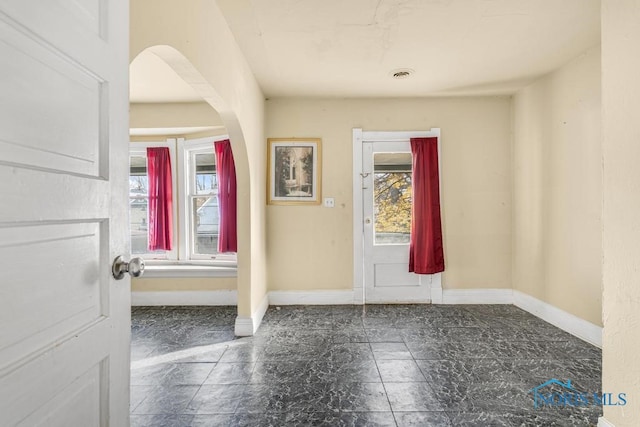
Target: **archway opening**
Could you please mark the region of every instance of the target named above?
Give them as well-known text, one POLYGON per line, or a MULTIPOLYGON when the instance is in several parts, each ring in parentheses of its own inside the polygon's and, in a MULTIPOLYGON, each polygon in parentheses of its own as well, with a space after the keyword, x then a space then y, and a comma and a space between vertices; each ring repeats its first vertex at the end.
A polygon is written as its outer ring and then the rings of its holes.
MULTIPOLYGON (((154 46, 141 51, 130 63, 130 136, 132 151, 130 184, 132 251, 150 260, 147 277, 132 282, 133 305, 238 305, 238 313, 243 303, 237 295, 241 294, 238 276, 244 253, 250 254, 249 240, 238 236, 238 254, 217 253, 217 227, 219 219, 216 192, 216 169, 213 141, 227 139, 231 141, 236 167, 239 205, 248 204, 249 182, 246 152, 242 132, 236 118, 211 86, 182 54, 170 46, 154 46), (140 155, 142 148, 155 144, 169 147, 173 157, 175 192, 174 226, 175 248, 169 253, 151 253, 147 252, 145 207, 135 192, 142 188, 144 158, 140 155)), ((238 217, 239 234, 249 228, 238 217)))

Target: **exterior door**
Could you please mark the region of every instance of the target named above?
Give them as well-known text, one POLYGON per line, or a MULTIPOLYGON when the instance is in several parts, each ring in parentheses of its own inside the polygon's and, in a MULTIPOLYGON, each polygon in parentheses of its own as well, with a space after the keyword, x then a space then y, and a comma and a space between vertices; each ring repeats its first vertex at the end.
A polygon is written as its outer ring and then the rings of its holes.
POLYGON ((425 132, 413 134, 408 132, 362 132, 362 197, 363 241, 362 259, 363 263, 364 303, 399 303, 403 302, 420 303, 431 302, 430 289, 434 284, 440 287, 440 275, 418 275, 408 272, 411 220, 412 182, 412 161, 410 143, 410 136, 425 136, 425 132))
POLYGON ((111 261, 118 255, 128 256, 127 212, 128 202, 128 1, 80 0, 66 1, 0 0, 0 426, 128 426, 129 382, 130 280, 115 281, 111 274, 111 261))

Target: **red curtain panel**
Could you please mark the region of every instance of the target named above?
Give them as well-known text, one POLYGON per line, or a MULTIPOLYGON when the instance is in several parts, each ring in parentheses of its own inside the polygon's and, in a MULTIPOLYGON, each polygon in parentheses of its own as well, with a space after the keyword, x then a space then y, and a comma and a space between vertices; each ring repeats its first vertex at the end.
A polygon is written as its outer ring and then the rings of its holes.
POLYGON ((227 252, 237 252, 237 189, 235 165, 231 145, 229 140, 215 141, 215 147, 217 170, 220 219, 218 242, 218 252, 222 253, 227 252))
POLYGON ((149 187, 149 251, 172 250, 173 232, 172 182, 171 163, 170 158, 169 149, 165 147, 151 147, 147 149, 147 160, 149 187))
POLYGON ((413 181, 413 197, 410 248, 409 271, 419 274, 432 274, 444 271, 445 265, 444 261, 440 205, 437 137, 428 137, 426 138, 411 138, 413 181))

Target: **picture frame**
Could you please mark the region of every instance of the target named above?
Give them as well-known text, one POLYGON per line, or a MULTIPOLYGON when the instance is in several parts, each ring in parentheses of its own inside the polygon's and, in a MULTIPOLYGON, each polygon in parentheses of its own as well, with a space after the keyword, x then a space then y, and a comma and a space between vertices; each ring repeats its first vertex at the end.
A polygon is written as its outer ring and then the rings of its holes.
POLYGON ((322 178, 321 171, 322 167, 321 138, 268 138, 267 166, 267 205, 316 205, 321 203, 321 182, 322 178))

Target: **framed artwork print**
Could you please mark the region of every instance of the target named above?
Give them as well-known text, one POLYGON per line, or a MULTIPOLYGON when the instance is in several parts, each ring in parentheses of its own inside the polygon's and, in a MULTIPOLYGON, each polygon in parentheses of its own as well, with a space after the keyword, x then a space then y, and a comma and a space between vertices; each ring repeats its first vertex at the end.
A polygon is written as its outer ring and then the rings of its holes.
POLYGON ((268 175, 267 204, 292 205, 321 204, 321 138, 268 138, 268 175))

